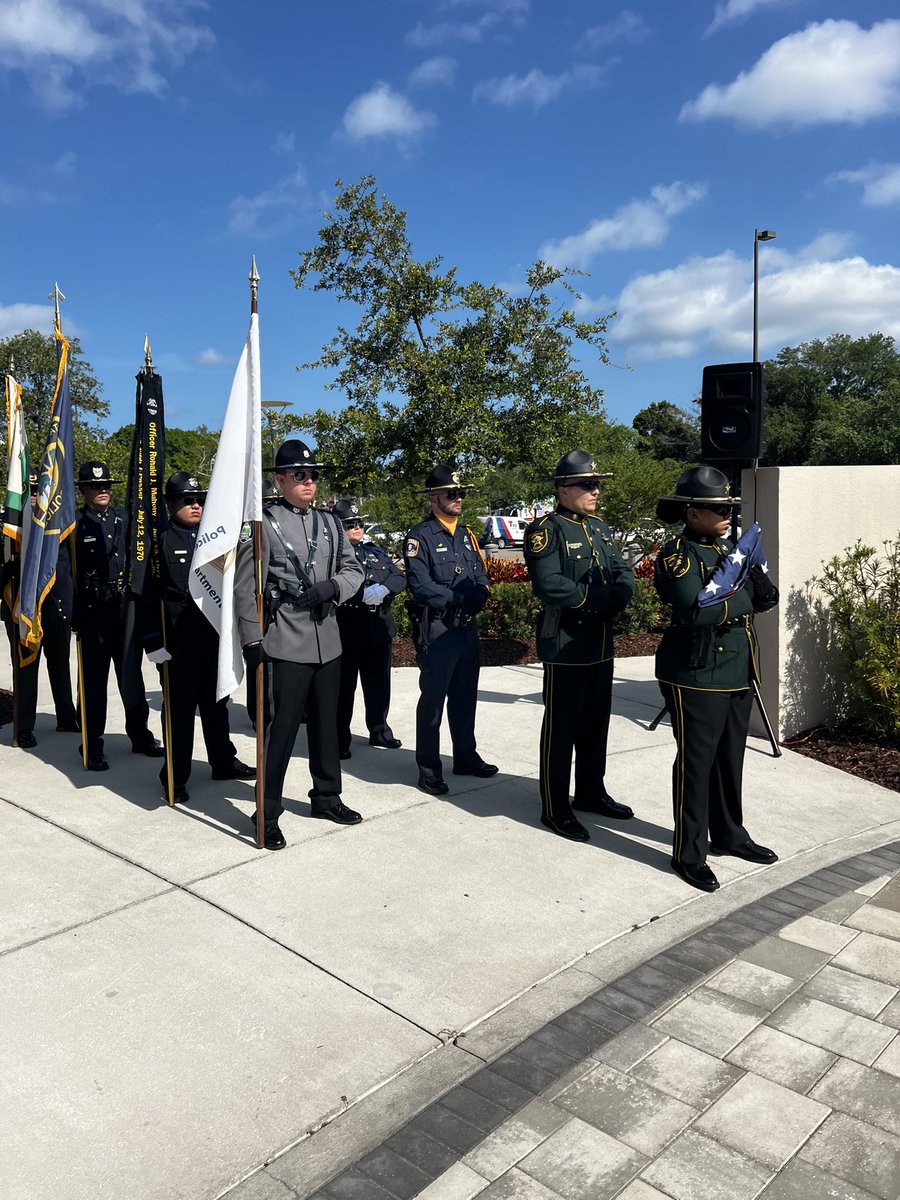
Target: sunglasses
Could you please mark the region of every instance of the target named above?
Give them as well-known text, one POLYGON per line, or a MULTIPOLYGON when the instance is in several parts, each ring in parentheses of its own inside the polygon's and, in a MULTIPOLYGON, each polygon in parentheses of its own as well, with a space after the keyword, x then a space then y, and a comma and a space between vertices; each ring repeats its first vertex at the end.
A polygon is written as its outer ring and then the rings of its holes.
POLYGON ((344 520, 342 523, 345 530, 360 529, 364 529, 364 523, 361 519, 344 520))
POLYGON ((111 488, 109 483, 82 483, 80 486, 87 490, 91 490, 99 492, 110 492, 111 488))
POLYGON ((310 470, 302 469, 287 472, 288 476, 296 483, 301 483, 309 481, 314 482, 318 481, 319 477, 319 470, 310 470))
POLYGON ((564 486, 577 489, 585 492, 600 491, 600 483, 596 480, 575 480, 570 483, 562 485, 564 486))
POLYGON ((446 499, 451 501, 465 498, 466 494, 466 488, 452 488, 445 490, 446 499))
POLYGON ((687 507, 699 509, 703 511, 708 511, 722 518, 730 517, 736 506, 722 504, 720 505, 692 504, 687 507))

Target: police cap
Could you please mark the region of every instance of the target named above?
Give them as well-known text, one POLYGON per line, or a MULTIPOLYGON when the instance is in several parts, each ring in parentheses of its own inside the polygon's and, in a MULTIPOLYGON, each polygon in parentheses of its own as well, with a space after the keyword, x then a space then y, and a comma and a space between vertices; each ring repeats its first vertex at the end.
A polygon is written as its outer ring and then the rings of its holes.
POLYGON ((565 485, 566 480, 573 479, 605 479, 612 478, 611 473, 603 473, 599 471, 593 458, 589 453, 583 450, 573 450, 564 456, 557 465, 554 477, 554 483, 565 485))
POLYGON ((368 519, 368 515, 361 513, 357 504, 353 501, 349 499, 342 499, 336 503, 332 511, 333 515, 342 522, 353 521, 359 520, 363 521, 368 519))
POLYGON ((676 482, 674 495, 659 497, 655 514, 663 523, 670 524, 683 519, 687 506, 725 505, 740 507, 740 498, 732 496, 730 481, 723 471, 707 464, 701 464, 682 473, 676 482))
POLYGON ((201 486, 197 478, 188 472, 180 471, 172 474, 167 481, 165 487, 165 499, 169 501, 184 500, 191 497, 201 504, 205 504, 207 493, 201 486))
POLYGON ((111 485, 122 481, 111 478, 108 465, 100 461, 91 460, 83 463, 79 469, 77 483, 90 485, 103 484, 111 485))

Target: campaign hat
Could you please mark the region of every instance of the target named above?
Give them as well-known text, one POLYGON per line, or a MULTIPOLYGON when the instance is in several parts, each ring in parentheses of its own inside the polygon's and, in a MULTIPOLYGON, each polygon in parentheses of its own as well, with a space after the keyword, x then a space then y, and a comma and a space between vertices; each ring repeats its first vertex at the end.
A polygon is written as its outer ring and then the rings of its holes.
POLYGON ((316 460, 316 452, 309 447, 301 439, 287 439, 278 449, 275 456, 274 469, 276 473, 285 473, 291 470, 300 469, 309 469, 326 470, 328 464, 316 460))
POLYGON ((594 478, 598 480, 612 478, 612 474, 599 471, 592 455, 585 451, 576 449, 565 455, 557 465, 554 477, 554 484, 564 484, 566 479, 581 479, 594 478))
POLYGON ((708 464, 701 464, 682 473, 676 482, 674 495, 659 497, 656 509, 656 516, 667 525, 683 519, 687 507, 701 507, 711 505, 727 505, 740 508, 741 500, 731 494, 731 486, 728 476, 719 469, 708 464))
POLYGON ((468 486, 461 481, 457 466, 452 463, 444 463, 435 466, 425 480, 423 491, 427 493, 445 489, 464 488, 468 486))

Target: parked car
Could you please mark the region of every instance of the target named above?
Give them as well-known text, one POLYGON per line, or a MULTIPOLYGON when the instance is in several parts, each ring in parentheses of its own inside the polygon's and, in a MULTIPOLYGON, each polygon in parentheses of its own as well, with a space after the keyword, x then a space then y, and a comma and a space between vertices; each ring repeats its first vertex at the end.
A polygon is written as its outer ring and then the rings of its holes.
POLYGON ((381 545, 388 550, 393 550, 402 542, 403 534, 398 531, 388 531, 379 523, 372 523, 365 526, 365 537, 381 545))

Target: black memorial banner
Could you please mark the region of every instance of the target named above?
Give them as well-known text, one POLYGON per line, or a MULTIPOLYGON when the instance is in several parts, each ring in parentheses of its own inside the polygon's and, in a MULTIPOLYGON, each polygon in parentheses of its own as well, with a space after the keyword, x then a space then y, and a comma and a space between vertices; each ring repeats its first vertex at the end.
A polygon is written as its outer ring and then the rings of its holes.
POLYGON ((126 509, 129 523, 128 542, 130 549, 130 589, 133 595, 147 597, 151 595, 151 586, 158 576, 158 547, 160 535, 165 525, 163 494, 166 454, 163 394, 161 377, 151 369, 143 369, 137 376, 135 423, 131 456, 128 473, 126 509))

